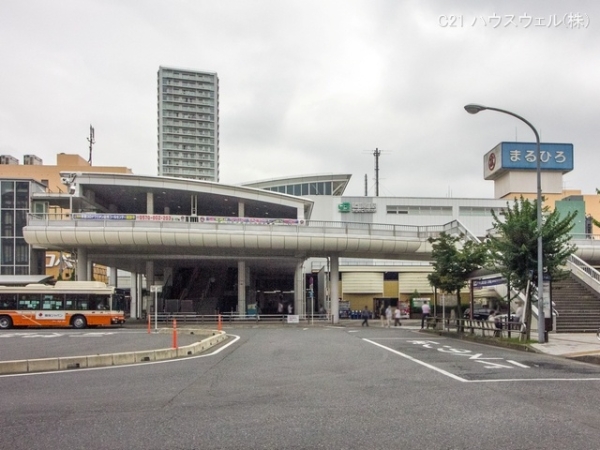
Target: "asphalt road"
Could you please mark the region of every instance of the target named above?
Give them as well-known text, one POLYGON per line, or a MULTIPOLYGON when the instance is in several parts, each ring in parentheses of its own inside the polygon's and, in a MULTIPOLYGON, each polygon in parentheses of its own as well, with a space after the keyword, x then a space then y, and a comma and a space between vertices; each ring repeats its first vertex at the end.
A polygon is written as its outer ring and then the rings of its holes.
POLYGON ((0 377, 0 449, 129 449, 133 450, 218 449, 587 449, 600 448, 600 367, 549 356, 503 349, 447 338, 440 338, 405 329, 256 327, 226 330, 240 339, 232 339, 209 354, 180 360, 123 367, 0 377))

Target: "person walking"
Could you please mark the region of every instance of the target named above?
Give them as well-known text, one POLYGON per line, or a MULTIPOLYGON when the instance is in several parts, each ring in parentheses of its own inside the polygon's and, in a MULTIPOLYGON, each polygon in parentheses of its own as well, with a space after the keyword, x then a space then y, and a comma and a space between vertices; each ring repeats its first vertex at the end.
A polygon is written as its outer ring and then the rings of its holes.
POLYGON ((523 322, 523 314, 524 310, 523 303, 521 300, 518 304, 518 306, 515 313, 515 320, 518 324, 519 323, 523 322))
POLYGON ((380 315, 380 319, 381 327, 385 327, 385 322, 386 318, 385 311, 386 311, 385 304, 382 304, 382 305, 379 311, 380 312, 379 317, 380 315))
POLYGON ((368 328, 369 324, 368 321, 370 312, 367 306, 365 306, 362 311, 361 314, 361 316, 363 320, 361 324, 361 326, 367 326, 368 328))
POLYGON ((397 307, 394 311, 394 326, 401 326, 400 320, 401 316, 401 311, 399 307, 397 307))
POLYGON ((387 328, 390 328, 391 324, 392 314, 392 310, 391 306, 388 305, 385 312, 386 320, 386 324, 387 328))
POLYGON ((421 308, 422 312, 421 329, 425 328, 424 327, 424 325, 428 317, 430 317, 431 310, 428 301, 424 301, 424 302, 421 308))

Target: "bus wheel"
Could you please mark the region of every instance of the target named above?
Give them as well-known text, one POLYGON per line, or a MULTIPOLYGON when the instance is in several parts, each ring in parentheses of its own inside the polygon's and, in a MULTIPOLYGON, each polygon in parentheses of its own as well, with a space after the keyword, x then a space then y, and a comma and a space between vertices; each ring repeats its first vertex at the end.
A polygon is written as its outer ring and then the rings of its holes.
POLYGON ((0 329, 8 329, 12 328, 13 324, 12 320, 10 316, 0 316, 0 329))
POLYGON ((76 315, 71 319, 71 323, 74 328, 79 329, 83 329, 87 327, 87 322, 85 317, 80 315, 76 315))

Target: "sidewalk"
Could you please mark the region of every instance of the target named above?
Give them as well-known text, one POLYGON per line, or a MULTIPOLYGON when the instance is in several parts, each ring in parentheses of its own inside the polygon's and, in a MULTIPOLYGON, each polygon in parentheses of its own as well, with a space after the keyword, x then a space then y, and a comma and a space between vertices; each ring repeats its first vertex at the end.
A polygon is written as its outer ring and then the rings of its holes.
POLYGON ((549 333, 548 342, 544 344, 531 344, 531 347, 541 352, 552 355, 573 358, 580 358, 586 356, 596 356, 600 357, 600 342, 595 333, 549 333))

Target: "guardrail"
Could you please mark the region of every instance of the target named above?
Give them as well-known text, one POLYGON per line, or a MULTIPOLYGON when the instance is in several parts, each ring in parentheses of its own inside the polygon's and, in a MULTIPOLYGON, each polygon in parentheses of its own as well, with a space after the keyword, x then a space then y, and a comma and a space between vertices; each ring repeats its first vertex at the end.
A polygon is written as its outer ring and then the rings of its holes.
MULTIPOLYGON (((149 318, 151 323, 155 322, 162 324, 170 324, 173 320, 177 321, 178 326, 183 326, 187 324, 214 324, 218 322, 220 316, 223 323, 254 323, 258 322, 265 323, 291 323, 288 319, 289 315, 294 318, 298 317, 298 320, 303 323, 315 321, 322 322, 329 322, 331 317, 326 314, 306 314, 300 315, 278 314, 241 314, 235 313, 209 314, 185 313, 178 312, 174 313, 149 313, 149 318)), ((144 319, 148 319, 147 315, 144 319)))

